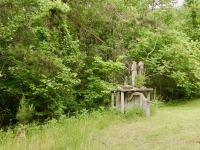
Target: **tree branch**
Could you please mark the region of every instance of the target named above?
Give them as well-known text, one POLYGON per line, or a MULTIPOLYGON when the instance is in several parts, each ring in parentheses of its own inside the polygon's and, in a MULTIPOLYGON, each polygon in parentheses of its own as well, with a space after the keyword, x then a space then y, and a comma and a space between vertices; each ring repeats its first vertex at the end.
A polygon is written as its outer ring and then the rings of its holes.
POLYGON ((147 54, 147 59, 148 59, 150 54, 155 50, 158 39, 158 35, 154 44, 154 49, 153 47, 152 51, 147 54))
POLYGON ((75 20, 77 19, 69 15, 66 16, 72 21, 75 22, 78 26, 79 27, 83 29, 87 32, 91 34, 92 35, 101 42, 107 45, 108 46, 106 42, 101 39, 101 38, 96 35, 90 30, 89 30, 84 27, 78 22, 75 20))

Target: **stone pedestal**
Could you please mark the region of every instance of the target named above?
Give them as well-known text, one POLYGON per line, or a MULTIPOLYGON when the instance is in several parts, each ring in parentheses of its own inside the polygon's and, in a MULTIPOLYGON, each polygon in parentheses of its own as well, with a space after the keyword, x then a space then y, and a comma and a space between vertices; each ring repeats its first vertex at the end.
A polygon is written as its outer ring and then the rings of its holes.
POLYGON ((146 116, 150 116, 150 92, 154 90, 151 88, 134 88, 124 89, 121 87, 116 88, 118 89, 112 89, 111 91, 112 95, 111 96, 111 107, 114 108, 114 107, 119 110, 123 113, 124 113, 125 109, 134 109, 136 107, 142 108, 146 116), (116 91, 116 105, 114 105, 114 97, 116 91), (144 93, 146 93, 146 97, 145 98, 144 93))

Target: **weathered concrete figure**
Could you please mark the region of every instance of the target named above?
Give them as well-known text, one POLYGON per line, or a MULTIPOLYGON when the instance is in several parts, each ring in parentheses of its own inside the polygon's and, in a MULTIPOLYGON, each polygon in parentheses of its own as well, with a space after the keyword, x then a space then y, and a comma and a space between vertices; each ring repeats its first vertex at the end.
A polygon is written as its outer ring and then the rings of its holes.
POLYGON ((138 74, 143 75, 144 73, 144 64, 141 60, 138 64, 138 74))
POLYGON ((132 73, 132 86, 135 87, 136 83, 137 67, 137 62, 136 61, 132 61, 132 65, 131 69, 132 73))

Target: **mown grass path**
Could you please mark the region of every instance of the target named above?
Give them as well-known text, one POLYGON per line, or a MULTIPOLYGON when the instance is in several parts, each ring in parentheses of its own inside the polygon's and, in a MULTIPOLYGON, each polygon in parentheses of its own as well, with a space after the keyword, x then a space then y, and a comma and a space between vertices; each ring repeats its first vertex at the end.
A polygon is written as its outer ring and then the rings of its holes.
POLYGON ((113 150, 200 150, 200 99, 198 102, 197 100, 188 103, 176 106, 164 107, 159 109, 155 115, 149 118, 143 119, 143 118, 136 121, 132 121, 128 123, 118 123, 120 124, 110 126, 98 132, 95 137, 99 144, 102 145, 102 149, 113 150))

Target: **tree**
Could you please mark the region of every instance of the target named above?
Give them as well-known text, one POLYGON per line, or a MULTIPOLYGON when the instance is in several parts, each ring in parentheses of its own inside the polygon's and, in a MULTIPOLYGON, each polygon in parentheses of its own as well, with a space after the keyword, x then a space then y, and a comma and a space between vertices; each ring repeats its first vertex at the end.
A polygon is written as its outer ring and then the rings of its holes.
POLYGON ((67 96, 72 92, 74 87, 79 81, 76 77, 77 70, 72 70, 75 66, 79 65, 78 59, 80 59, 80 54, 78 50, 78 42, 73 37, 68 29, 68 26, 66 20, 66 13, 69 9, 68 5, 58 0, 54 1, 5 1, 0 3, 2 18, 1 16, 1 21, 0 52, 1 57, 0 60, 1 69, 0 88, 1 98, 0 105, 2 110, 9 109, 11 116, 8 116, 7 120, 15 118, 20 99, 20 97, 24 94, 27 100, 35 107, 34 114, 34 119, 43 121, 45 119, 57 118, 62 115, 64 106, 71 97, 67 96))

